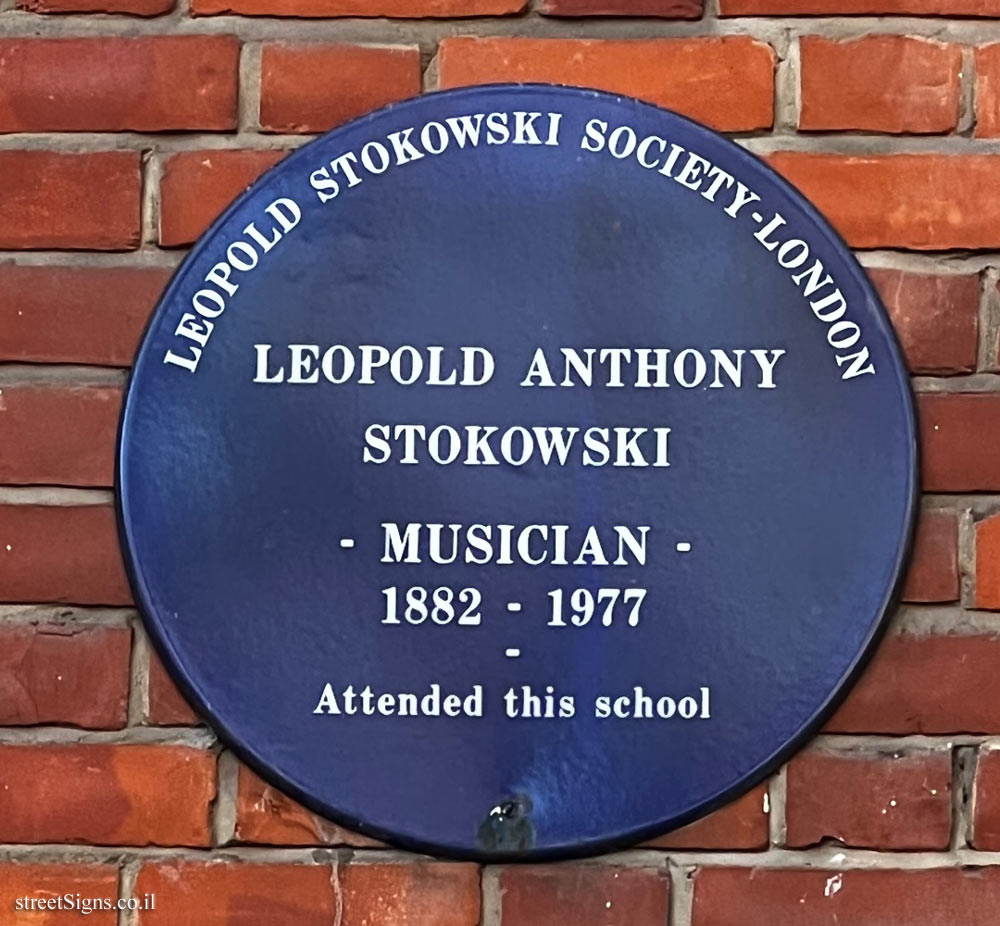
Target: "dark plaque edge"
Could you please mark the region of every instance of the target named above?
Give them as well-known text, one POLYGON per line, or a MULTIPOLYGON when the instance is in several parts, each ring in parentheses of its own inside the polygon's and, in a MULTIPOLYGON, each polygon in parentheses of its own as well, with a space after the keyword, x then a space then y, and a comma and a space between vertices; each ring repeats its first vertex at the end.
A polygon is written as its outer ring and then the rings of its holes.
MULTIPOLYGON (((870 662, 899 602, 905 571, 912 550, 920 498, 920 459, 913 392, 900 343, 883 303, 852 250, 819 210, 798 190, 764 160, 723 135, 675 111, 625 95, 605 91, 536 82, 487 84, 441 91, 390 104, 341 125, 296 149, 269 169, 233 201, 206 230, 175 269, 147 321, 125 387, 116 440, 114 502, 120 545, 127 577, 146 632, 173 681, 223 745, 255 773, 311 811, 355 833, 417 853, 485 864, 570 860, 641 847, 642 843, 675 831, 727 805, 767 780, 818 733, 835 712, 870 662), (261 182, 293 160, 301 160, 315 146, 348 127, 356 127, 416 101, 475 98, 498 91, 531 93, 537 90, 579 98, 590 97, 668 113, 689 126, 695 134, 729 146, 735 158, 756 170, 763 170, 777 186, 781 187, 815 224, 815 228, 845 256, 845 269, 861 286, 887 339, 894 346, 899 363, 893 371, 903 399, 912 465, 903 537, 894 565, 893 579, 863 647, 824 703, 784 746, 723 792, 672 819, 633 830, 613 838, 540 849, 485 851, 416 840, 352 817, 304 791, 266 763, 236 737, 189 680, 155 619, 130 543, 127 505, 121 494, 124 431, 132 406, 132 383, 136 366, 149 348, 149 334, 195 255, 207 247, 235 210, 254 193, 261 182)), ((332 845, 319 847, 335 852, 343 846, 332 845)), ((302 847, 318 847, 304 842, 302 847)))

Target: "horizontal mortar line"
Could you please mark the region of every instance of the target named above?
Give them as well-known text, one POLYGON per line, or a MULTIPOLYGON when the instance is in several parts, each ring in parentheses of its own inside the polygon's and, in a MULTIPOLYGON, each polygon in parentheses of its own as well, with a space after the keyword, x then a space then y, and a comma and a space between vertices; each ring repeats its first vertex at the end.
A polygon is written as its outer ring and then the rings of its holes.
POLYGON ((333 862, 360 864, 411 864, 419 859, 444 864, 463 864, 387 847, 317 846, 290 847, 231 844, 207 847, 109 846, 48 843, 37 844, 10 843, 0 845, 0 862, 65 863, 116 864, 120 862, 138 861, 145 863, 186 861, 195 862, 251 862, 281 864, 324 865, 333 862))
POLYGON ((808 743, 811 749, 851 756, 882 756, 909 755, 927 752, 945 752, 958 747, 982 747, 995 748, 1000 747, 1000 738, 991 734, 957 734, 949 736, 937 734, 912 734, 901 736, 894 736, 886 734, 852 734, 820 733, 808 743))
POLYGON ((5 745, 164 745, 187 746, 209 750, 217 744, 217 739, 209 729, 204 727, 128 727, 116 730, 88 730, 80 728, 56 726, 37 726, 33 727, 0 727, 0 744, 5 745))
POLYGON ((1000 138, 975 138, 959 135, 926 136, 846 133, 772 133, 734 138, 737 143, 756 154, 765 155, 783 151, 828 156, 923 155, 995 155, 1000 153, 1000 138))
MULTIPOLYGON (((156 157, 187 151, 248 149, 263 150, 296 150, 324 133, 294 134, 275 134, 253 131, 138 132, 130 131, 44 131, 0 134, 0 150, 28 150, 70 154, 118 151, 150 152, 156 157)), ((835 132, 808 133, 765 130, 720 133, 754 153, 764 155, 780 151, 801 152, 820 155, 940 154, 1000 154, 1000 138, 976 138, 958 134, 926 135, 906 135, 879 133, 835 132)))
POLYGON ((966 610, 957 605, 951 610, 932 608, 922 612, 906 605, 893 616, 890 627, 893 633, 909 636, 936 636, 940 635, 959 636, 1000 635, 1000 613, 977 610, 966 610))
POLYGON ((319 134, 274 134, 253 132, 221 130, 217 132, 164 133, 120 131, 43 131, 0 135, 0 150, 26 150, 68 154, 116 151, 150 152, 155 156, 191 151, 253 149, 258 150, 296 149, 314 139, 319 134))
POLYGON ((857 248, 854 253, 859 262, 867 269, 882 269, 899 270, 928 273, 947 273, 956 275, 978 273, 1000 265, 1000 252, 937 251, 933 252, 885 249, 862 250, 857 248))
POLYGON ((186 248, 166 249, 157 246, 122 252, 108 252, 79 250, 29 251, 0 249, 0 268, 12 264, 20 266, 49 266, 118 269, 156 269, 173 270, 180 264, 186 253, 186 248))
POLYGON ((953 393, 970 392, 992 392, 1000 390, 1000 373, 986 372, 979 372, 968 374, 960 374, 944 377, 933 377, 925 375, 916 375, 911 378, 911 385, 916 393, 926 393, 949 392, 953 393))
POLYGON ((883 869, 927 870, 945 867, 951 868, 963 866, 978 867, 1000 866, 1000 852, 990 852, 964 848, 937 852, 921 851, 914 852, 884 851, 831 846, 823 846, 811 849, 786 849, 774 847, 758 852, 714 851, 700 852, 640 849, 604 856, 595 861, 587 860, 578 864, 617 865, 640 867, 654 865, 664 852, 672 864, 691 868, 714 867, 730 867, 743 869, 762 868, 776 869, 787 868, 837 871, 883 869))
POLYGON ((505 36, 551 38, 625 39, 745 36, 763 41, 784 42, 787 38, 814 34, 835 37, 851 37, 869 34, 910 35, 977 44, 987 43, 1000 34, 1000 22, 990 18, 933 17, 817 16, 706 17, 690 20, 651 17, 619 17, 565 18, 529 15, 435 19, 406 19, 331 17, 306 18, 232 15, 193 17, 178 9, 163 16, 139 20, 134 17, 69 13, 45 17, 25 11, 15 10, 2 13, 6 36, 35 36, 44 22, 47 38, 112 34, 130 37, 135 35, 186 34, 232 34, 251 40, 353 41, 383 44, 407 44, 428 45, 453 36, 505 36))
POLYGON ((114 498, 112 489, 100 488, 18 486, 8 486, 0 485, 0 505, 30 505, 60 507, 66 507, 96 505, 112 505, 114 498))
POLYGON ((0 363, 0 388, 11 388, 34 385, 59 385, 84 387, 121 386, 126 383, 128 376, 128 369, 119 367, 72 364, 32 363, 16 363, 0 363))
POLYGON ((950 493, 926 492, 921 496, 925 507, 942 506, 940 507, 969 508, 978 514, 990 513, 1000 508, 1000 492, 968 493, 957 492, 950 493))
POLYGON ((11 625, 53 624, 74 627, 127 627, 139 619, 138 612, 132 608, 97 607, 69 605, 23 603, 25 604, 0 604, 0 623, 11 625))

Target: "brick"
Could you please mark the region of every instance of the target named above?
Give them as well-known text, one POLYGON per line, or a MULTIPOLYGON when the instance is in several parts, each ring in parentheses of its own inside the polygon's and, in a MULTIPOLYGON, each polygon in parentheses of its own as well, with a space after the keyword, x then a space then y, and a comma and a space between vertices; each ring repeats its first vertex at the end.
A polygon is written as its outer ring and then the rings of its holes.
POLYGON ((418 861, 405 864, 350 864, 341 868, 340 879, 343 896, 343 926, 375 926, 380 923, 395 926, 476 926, 480 921, 480 884, 478 867, 471 864, 442 863, 418 861))
POLYGON ((925 490, 931 492, 989 491, 1000 489, 1000 441, 994 439, 1000 428, 1000 395, 984 393, 927 393, 916 396, 920 428, 922 477, 925 490))
POLYGON ((649 868, 570 864, 558 866, 531 866, 509 867, 500 869, 501 926, 550 926, 556 922, 577 926, 661 926, 668 920, 669 875, 665 868, 649 868))
POLYGON ((914 37, 881 35, 846 41, 836 41, 817 36, 804 36, 800 41, 801 97, 800 130, 858 130, 900 133, 941 133, 955 130, 958 121, 961 62, 961 46, 914 37))
POLYGON ((347 45, 281 44, 264 44, 261 54, 260 126, 265 131, 288 133, 322 132, 387 104, 420 94, 422 80, 419 48, 415 46, 393 47, 347 45))
POLYGON ((115 449, 121 402, 121 389, 113 387, 16 386, 0 389, 0 444, 6 451, 0 458, 0 483, 23 485, 113 486, 115 449))
POLYGON ((162 663, 155 653, 150 650, 149 659, 148 686, 148 704, 146 722, 151 725, 170 726, 189 726, 199 724, 200 719, 173 682, 162 663))
POLYGON ((0 39, 0 132, 225 130, 236 128, 239 43, 235 38, 223 36, 160 36, 135 38, 0 39))
POLYGON ((701 17, 703 10, 702 0, 543 0, 541 11, 544 15, 557 16, 638 16, 677 19, 696 19, 701 17))
POLYGON ((127 628, 69 624, 0 625, 0 724, 7 726, 43 724, 65 724, 96 729, 117 729, 125 726, 127 719, 131 631, 127 628))
POLYGON ((438 48, 439 80, 442 87, 510 81, 535 81, 584 86, 629 95, 675 110, 718 129, 738 131, 771 127, 773 119, 773 89, 774 51, 766 44, 743 37, 607 41, 608 40, 456 37, 443 40, 438 48))
POLYGON ((928 635, 892 634, 882 641, 872 661, 841 707, 827 725, 827 731, 836 733, 917 734, 1000 733, 1000 638, 986 635, 928 635))
POLYGON ((83 917, 89 926, 116 926, 118 911, 93 909, 84 915, 82 911, 70 913, 68 907, 59 908, 60 898, 67 894, 84 898, 116 898, 118 894, 118 869, 113 865, 10 863, 0 864, 0 901, 3 905, 5 926, 59 926, 69 919, 83 917), (32 908, 27 905, 33 901, 44 903, 45 909, 32 908), (16 899, 28 899, 20 911, 15 906, 16 899), (49 909, 50 904, 55 905, 55 909, 49 909))
POLYGON ((0 745, 0 841, 14 843, 88 843, 102 845, 207 846, 210 842, 210 805, 215 796, 215 759, 209 751, 187 747, 151 745, 98 745, 96 744, 0 745))
POLYGON ((994 926, 1000 897, 1000 867, 916 870, 858 870, 700 869, 694 876, 692 926, 834 926, 838 923, 853 926, 951 926, 960 921, 963 926, 994 926))
POLYGON ((947 750, 911 755, 857 755, 810 750, 792 759, 787 768, 786 801, 786 846, 805 847, 819 844, 826 839, 834 839, 846 846, 884 850, 943 850, 949 847, 951 835, 951 755, 947 750))
POLYGON ((20 9, 41 14, 95 13, 128 14, 138 16, 150 17, 165 14, 173 9, 175 0, 17 0, 16 7, 20 9))
POLYGON ((919 15, 990 16, 1000 15, 1000 2, 996 0, 720 0, 720 16, 759 16, 832 15, 836 16, 857 15, 919 15))
POLYGON ((1000 610, 1000 515, 993 515, 980 520, 975 527, 975 592, 974 603, 977 608, 1000 610))
POLYGON ((974 781, 974 789, 972 803, 972 831, 970 835, 970 842, 976 849, 988 851, 1000 851, 1000 753, 984 746, 978 753, 974 781))
POLYGON ((5 333, 0 342, 0 361, 88 364, 106 366, 128 366, 132 361, 144 326, 170 275, 169 268, 84 267, 0 264, 0 329, 5 333))
POLYGON ((995 248, 1000 245, 1000 200, 992 194, 1000 182, 1000 155, 891 154, 854 156, 799 152, 778 152, 768 157, 768 161, 820 209, 854 248, 904 248, 930 250, 995 248))
POLYGON ((0 174, 3 178, 4 196, 0 203, 0 249, 45 249, 132 250, 138 246, 140 238, 140 161, 138 152, 113 151, 86 153, 60 153, 36 150, 0 150, 0 174))
POLYGON ((885 304, 900 340, 910 371, 917 374, 955 374, 972 372, 976 368, 978 339, 979 279, 975 274, 958 274, 944 275, 915 273, 899 270, 869 268, 867 272, 885 304))
POLYGON ((191 0, 192 15, 213 15, 231 13, 246 15, 315 17, 348 17, 437 18, 466 17, 518 14, 526 8, 528 0, 191 0))
POLYGON ((161 196, 159 238, 161 246, 170 247, 190 244, 198 238, 218 215, 263 173, 283 158, 287 152, 272 150, 209 150, 184 152, 171 156, 164 165, 161 183, 161 196))
POLYGON ((236 807, 235 837, 238 842, 253 844, 291 846, 325 846, 346 845, 360 847, 368 847, 380 845, 375 841, 347 830, 312 813, 260 778, 244 765, 239 768, 236 807))
POLYGON ((902 599, 911 602, 944 602, 957 600, 960 594, 958 564, 958 520, 956 512, 944 510, 923 510, 918 519, 909 567, 902 590, 902 599))
POLYGON ((0 504, 0 602, 56 602, 86 605, 129 605, 132 599, 120 555, 114 509, 109 505, 75 506, 53 506, 0 504))
POLYGON ((997 137, 1000 133, 1000 43, 994 43, 976 48, 974 54, 976 78, 976 88, 975 135, 979 137, 997 137))
POLYGON ((657 838, 645 844, 652 848, 726 850, 753 850, 766 848, 769 840, 769 815, 765 809, 767 800, 767 783, 759 785, 726 806, 691 824, 657 838))
POLYGON ((352 926, 337 916, 337 901, 333 883, 333 871, 330 865, 246 864, 215 860, 208 862, 173 861, 143 864, 137 875, 134 896, 153 894, 156 898, 156 909, 139 913, 137 926, 300 926, 330 926, 335 923, 352 926))

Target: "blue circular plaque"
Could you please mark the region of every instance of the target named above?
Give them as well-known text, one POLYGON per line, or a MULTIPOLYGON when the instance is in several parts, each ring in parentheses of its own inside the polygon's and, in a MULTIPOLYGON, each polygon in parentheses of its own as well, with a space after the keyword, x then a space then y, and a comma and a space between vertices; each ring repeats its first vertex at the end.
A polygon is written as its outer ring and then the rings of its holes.
POLYGON ((412 848, 479 859, 564 857, 624 846, 689 822, 734 798, 775 770, 827 718, 863 665, 891 605, 911 532, 916 482, 915 430, 907 377, 886 314, 846 246, 798 192, 738 145, 673 113, 603 93, 543 86, 496 86, 429 95, 364 117, 307 145, 274 168, 216 222, 177 272, 154 315, 134 368, 121 427, 118 488, 122 534, 136 598, 157 648, 189 698, 241 758, 310 807, 353 829, 412 848))

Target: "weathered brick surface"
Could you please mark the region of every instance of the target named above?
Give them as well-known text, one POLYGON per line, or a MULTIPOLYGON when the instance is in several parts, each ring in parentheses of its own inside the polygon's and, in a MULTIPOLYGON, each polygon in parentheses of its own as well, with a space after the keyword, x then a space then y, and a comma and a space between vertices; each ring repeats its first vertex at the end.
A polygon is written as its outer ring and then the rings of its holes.
POLYGON ((113 484, 114 454, 121 400, 121 389, 112 387, 17 386, 0 389, 0 443, 5 449, 0 458, 0 483, 27 485, 108 486, 113 484))
POLYGON ((55 506, 0 504, 0 602, 54 602, 90 605, 126 605, 131 603, 131 595, 120 556, 114 510, 110 505, 55 506))
POLYGON ((0 155, 0 175, 3 179, 4 198, 0 203, 0 249, 72 249, 122 251, 134 249, 140 240, 140 156, 135 152, 117 151, 70 153, 35 150, 1 150, 0 155))
POLYGON ((344 17, 388 17, 408 19, 489 16, 498 16, 520 13, 525 9, 528 0, 192 0, 191 9, 195 15, 211 15, 233 13, 255 16, 344 17))
POLYGON ((402 926, 477 926, 481 921, 480 883, 478 867, 472 864, 424 862, 414 859, 408 864, 350 864, 341 868, 339 875, 343 906, 343 926, 371 926, 390 923, 402 926))
POLYGON ((978 347, 979 279, 975 274, 929 274, 890 269, 871 268, 867 271, 890 315, 911 371, 916 374, 958 374, 975 370, 978 347))
POLYGON ((168 268, 84 267, 51 265, 27 266, 0 263, 0 330, 5 334, 0 340, 0 361, 43 363, 73 363, 127 367, 133 359, 142 330, 170 275, 168 268))
POLYGON ((724 17, 733 16, 784 16, 817 15, 846 16, 854 15, 979 16, 995 17, 1000 14, 1000 4, 995 0, 720 0, 720 15, 724 17))
POLYGON ((416 46, 397 47, 274 43, 263 46, 261 54, 260 126, 266 131, 290 133, 322 132, 379 107, 419 94, 421 87, 420 51, 416 46))
POLYGON ((219 36, 160 36, 134 38, 0 39, 0 132, 79 131, 112 131, 220 130, 236 128, 239 43, 235 38, 219 36))
POLYGON ((744 37, 623 41, 519 38, 460 38, 445 39, 440 46, 438 61, 441 87, 450 87, 506 81, 535 81, 586 86, 634 96, 675 110, 717 128, 735 131, 769 127, 773 119, 773 81, 774 55, 770 46, 744 37))
POLYGON ((607 865, 597 868, 576 864, 549 867, 535 866, 503 868, 500 874, 501 926, 549 926, 555 922, 570 923, 579 926, 661 926, 666 922, 669 892, 669 874, 665 868, 622 867, 607 865))
POLYGON ((241 766, 238 775, 238 789, 236 803, 235 838, 240 842, 252 844, 294 846, 327 845, 347 845, 361 847, 379 845, 375 841, 345 829, 312 813, 260 778, 245 766, 241 766))
POLYGON ((10 726, 42 724, 65 724, 98 729, 123 728, 127 719, 131 631, 126 627, 106 627, 68 623, 64 624, 18 624, 0 625, 0 724, 10 726))
POLYGON ((993 610, 1000 610, 1000 516, 993 515, 980 520, 975 527, 975 561, 976 565, 975 584, 975 607, 993 610))
POLYGON ((271 150, 208 150, 186 152, 169 157, 164 164, 161 185, 159 240, 162 246, 171 247, 192 243, 227 206, 263 173, 284 157, 287 152, 271 150))
POLYGON ((809 750, 792 759, 787 768, 786 787, 786 844, 791 847, 805 847, 819 844, 826 839, 836 840, 847 846, 891 851, 902 850, 946 850, 951 839, 951 755, 947 750, 909 755, 869 755, 809 750))
POLYGON ((910 564, 901 593, 903 600, 913 602, 944 602, 957 600, 960 592, 958 564, 958 517, 955 512, 944 510, 924 510, 919 514, 911 555, 910 564))
POLYGON ((175 685, 159 658, 151 651, 149 656, 147 722, 151 725, 174 726, 188 726, 200 723, 198 716, 175 685))
POLYGON ((1000 753, 990 748, 979 749, 974 776, 972 829, 970 842, 977 849, 987 851, 1000 851, 1000 753))
POLYGON ((695 875, 692 926, 834 926, 839 923, 862 926, 953 926, 959 910, 963 926, 992 926, 1000 896, 1000 867, 971 870, 941 868, 928 870, 873 870, 821 871, 765 869, 702 869, 695 875))
POLYGON ((1000 181, 1000 156, 989 154, 947 155, 929 154, 839 155, 809 152, 777 152, 767 160, 812 200, 854 248, 906 248, 918 250, 945 250, 953 248, 988 248, 1000 246, 1000 201, 990 195, 1000 181))
POLYGON ((151 894, 156 897, 156 909, 140 912, 138 926, 238 926, 326 926, 338 922, 348 926, 348 921, 337 919, 338 899, 333 883, 333 870, 330 865, 258 864, 223 861, 201 862, 166 861, 143 864, 136 878, 134 897, 151 894))
POLYGON ((951 394, 919 394, 917 404, 920 427, 923 483, 925 490, 933 492, 1000 491, 1000 443, 995 438, 1000 422, 1000 393, 955 393, 951 394))
POLYGON ((758 850, 767 847, 769 833, 768 790, 766 783, 754 788, 728 805, 689 825, 657 838, 648 843, 650 847, 670 849, 743 850, 758 850))
POLYGON ((552 16, 644 16, 676 19, 695 19, 701 16, 703 9, 702 0, 542 0, 541 13, 552 16))
POLYGON ((117 911, 93 908, 86 914, 59 907, 59 901, 65 894, 90 899, 116 898, 118 893, 118 868, 110 864, 70 864, 5 862, 0 865, 0 900, 4 905, 4 923, 8 926, 58 926, 69 918, 84 917, 89 926, 117 926, 117 911), (44 904, 44 908, 28 907, 31 902, 44 904), (19 910, 15 905, 19 898, 26 901, 19 910))
POLYGON ((804 36, 800 43, 801 69, 801 109, 799 127, 804 130, 861 130, 900 133, 941 133, 954 130, 958 121, 961 56, 961 46, 905 36, 866 36, 855 40, 839 41, 817 36, 804 36))
POLYGON ((9 843, 91 843, 101 845, 124 845, 205 846, 210 840, 209 809, 215 794, 215 758, 209 751, 187 747, 160 745, 99 745, 74 743, 45 745, 0 745, 0 840, 9 843))
POLYGON ((890 634, 882 641, 871 663, 842 706, 826 726, 828 731, 841 733, 934 734, 1000 732, 1000 638, 989 635, 928 635, 890 634))

